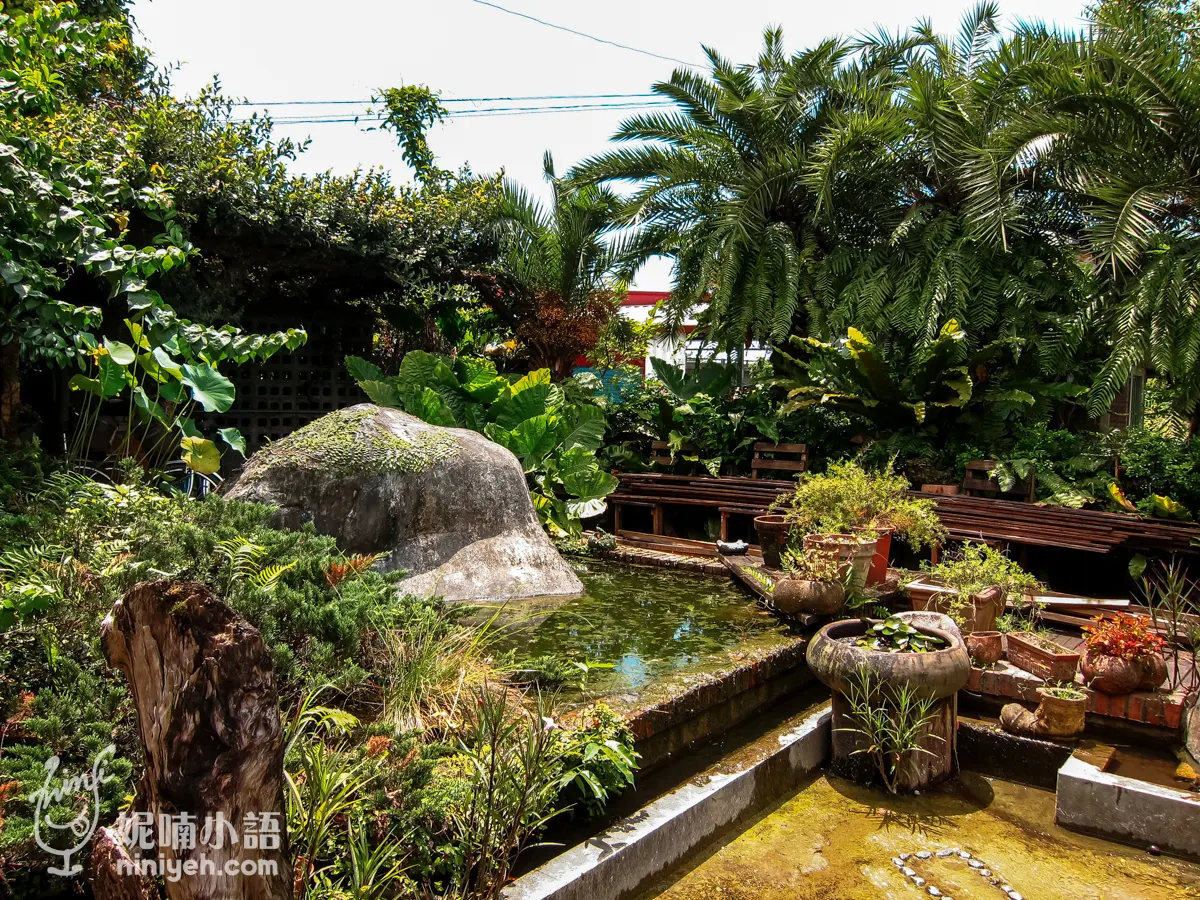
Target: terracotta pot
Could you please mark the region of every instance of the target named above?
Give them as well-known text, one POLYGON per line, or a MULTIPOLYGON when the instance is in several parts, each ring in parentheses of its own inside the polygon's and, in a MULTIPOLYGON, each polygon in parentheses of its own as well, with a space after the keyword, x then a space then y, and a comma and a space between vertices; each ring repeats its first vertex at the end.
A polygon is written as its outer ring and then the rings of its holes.
POLYGON ((965 639, 972 661, 979 666, 990 666, 996 663, 1003 655, 1003 641, 1001 633, 997 631, 978 631, 967 634, 965 639))
POLYGON ((1143 678, 1143 666, 1136 660, 1128 660, 1094 651, 1089 649, 1080 661, 1080 671, 1087 685, 1093 689, 1112 695, 1127 695, 1137 689, 1143 678))
POLYGON ((786 544, 786 537, 788 528, 784 515, 761 515, 754 519, 755 528, 758 534, 760 547, 764 564, 767 568, 776 569, 781 568, 781 554, 786 544))
MULTIPOLYGON (((874 555, 871 561, 866 580, 866 584, 870 586, 881 584, 886 580, 890 556, 890 550, 894 529, 889 527, 882 530, 874 545, 875 549, 874 555)), ((856 533, 860 529, 854 529, 856 533)))
POLYGON ((1072 738, 1083 732, 1086 719, 1086 697, 1078 699, 1066 699, 1053 696, 1044 688, 1038 688, 1040 703, 1035 712, 1030 712, 1018 703, 1006 704, 1000 714, 1001 725, 1006 730, 1017 734, 1064 739, 1072 738))
POLYGON ((1070 652, 1053 641, 1041 637, 1030 632, 1014 632, 1007 635, 1005 641, 1008 660, 1015 666, 1048 681, 1067 683, 1073 681, 1079 664, 1080 654, 1076 652, 1070 652))
POLYGON ((835 615, 845 606, 845 592, 842 584, 835 582, 817 582, 788 577, 777 582, 771 594, 772 603, 779 611, 786 614, 804 613, 818 615, 835 615))
MULTIPOLYGON (((969 603, 956 610, 960 619, 960 629, 964 635, 973 632, 994 630, 997 619, 1004 609, 1006 601, 1006 592, 997 585, 969 597, 969 603)), ((914 610, 931 610, 948 615, 958 605, 956 592, 935 589, 940 585, 933 580, 927 578, 924 585, 918 584, 909 585, 906 589, 914 610)))
POLYGON ((1138 660, 1141 665, 1144 674, 1137 690, 1150 691, 1155 691, 1167 680, 1168 672, 1166 661, 1160 653, 1154 653, 1138 660))
POLYGON ((865 587, 872 561, 876 552, 876 540, 865 541, 858 536, 851 534, 811 534, 804 537, 804 548, 806 552, 830 554, 850 564, 854 569, 854 582, 859 589, 865 587))
POLYGON ((1053 696, 1044 688, 1038 688, 1037 692, 1040 698, 1040 703, 1037 713, 1045 735, 1057 737, 1072 737, 1081 733, 1084 729, 1087 703, 1086 696, 1078 699, 1067 699, 1053 696))
POLYGON ((921 492, 928 493, 946 495, 958 495, 961 487, 957 484, 922 484, 920 488, 921 492))

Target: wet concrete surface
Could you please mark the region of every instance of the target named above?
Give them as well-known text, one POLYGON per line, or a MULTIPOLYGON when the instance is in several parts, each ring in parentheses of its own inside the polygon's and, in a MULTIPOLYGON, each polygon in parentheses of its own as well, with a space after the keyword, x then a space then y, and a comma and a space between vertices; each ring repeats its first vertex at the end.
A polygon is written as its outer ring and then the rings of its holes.
POLYGON ((1061 829, 1054 824, 1055 794, 1040 789, 967 773, 922 796, 897 798, 826 775, 816 776, 747 824, 736 828, 710 844, 640 895, 639 900, 760 900, 878 900, 940 896, 929 891, 934 886, 946 900, 1007 900, 1006 887, 1025 900, 1169 900, 1200 897, 1200 865, 1148 853, 1061 829), (905 874, 895 860, 903 854, 928 853, 928 860, 912 856, 902 862, 922 883, 905 874), (969 860, 956 854, 937 856, 938 850, 971 854, 969 860))

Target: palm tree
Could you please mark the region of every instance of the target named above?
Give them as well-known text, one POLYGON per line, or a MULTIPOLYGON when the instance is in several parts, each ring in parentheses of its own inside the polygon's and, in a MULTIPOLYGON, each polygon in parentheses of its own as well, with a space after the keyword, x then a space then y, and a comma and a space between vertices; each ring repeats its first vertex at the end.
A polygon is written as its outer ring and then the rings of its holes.
POLYGON ((551 153, 544 155, 544 173, 554 192, 550 208, 543 208, 522 186, 507 180, 495 227, 500 248, 500 268, 516 286, 517 298, 517 336, 529 350, 532 366, 550 368, 555 379, 569 375, 576 357, 593 348, 615 312, 626 289, 628 274, 622 264, 627 243, 614 233, 621 200, 607 188, 593 185, 575 186, 557 177, 551 153))
POLYGON ((1196 12, 1174 4, 1103 2, 1093 11, 1091 31, 1081 44, 1079 65, 1062 71, 1054 84, 1063 130, 1061 141, 1077 164, 1064 174, 1085 199, 1090 220, 1088 232, 1090 250, 1118 300, 1096 307, 1112 338, 1112 353, 1095 382, 1090 407, 1103 412, 1134 369, 1147 364, 1173 385, 1175 411, 1190 422, 1193 433, 1200 424, 1200 201, 1200 41, 1196 12))
MULTIPOLYGON (((837 110, 878 102, 884 92, 875 80, 879 75, 848 62, 851 48, 842 40, 827 40, 812 49, 787 58, 779 29, 768 29, 759 59, 754 64, 737 66, 705 47, 712 73, 708 78, 680 68, 652 90, 674 102, 676 110, 640 115, 623 122, 613 140, 631 144, 586 160, 571 176, 583 184, 622 183, 635 187, 623 210, 623 221, 638 228, 630 249, 638 260, 660 253, 674 258, 674 286, 665 310, 665 326, 676 327, 702 301, 709 300, 703 323, 720 345, 739 346, 748 338, 780 339, 793 330, 805 333, 805 305, 815 303, 827 292, 820 265, 833 242, 832 229, 818 222, 817 199, 805 180, 813 151, 837 110)), ((870 185, 846 185, 869 192, 870 185)))

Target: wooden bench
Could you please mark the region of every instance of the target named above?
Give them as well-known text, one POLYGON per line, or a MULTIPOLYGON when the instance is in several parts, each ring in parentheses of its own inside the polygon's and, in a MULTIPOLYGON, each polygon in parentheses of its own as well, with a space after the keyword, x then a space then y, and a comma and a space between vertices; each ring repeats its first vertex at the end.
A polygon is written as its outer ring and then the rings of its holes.
POLYGON ((764 477, 759 473, 784 471, 798 474, 806 471, 808 464, 808 453, 806 444, 758 442, 754 444, 751 465, 751 479, 759 479, 764 477))
POLYGON ((693 549, 703 547, 707 553, 715 552, 711 544, 665 535, 665 508, 672 506, 714 510, 720 515, 720 538, 728 540, 730 517, 737 515, 755 516, 762 513, 780 494, 788 492, 792 486, 791 482, 737 477, 710 477, 649 473, 619 473, 619 487, 607 500, 613 511, 613 531, 617 536, 641 542, 653 542, 656 537, 660 543, 682 544, 693 549), (624 507, 651 509, 651 533, 628 530, 622 512, 624 507))
POLYGON ((1003 491, 994 473, 998 463, 993 460, 980 459, 966 463, 963 490, 968 496, 979 496, 1033 503, 1036 499, 1036 475, 1032 470, 1028 477, 1017 482, 1012 491, 1003 491))

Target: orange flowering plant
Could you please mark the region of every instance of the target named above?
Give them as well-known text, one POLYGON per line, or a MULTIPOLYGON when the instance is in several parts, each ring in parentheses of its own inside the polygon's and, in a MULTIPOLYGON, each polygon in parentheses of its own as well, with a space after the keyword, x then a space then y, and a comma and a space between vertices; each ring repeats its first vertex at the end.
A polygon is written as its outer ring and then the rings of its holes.
POLYGON ((1148 620, 1128 613, 1100 616, 1093 626, 1083 626, 1087 649, 1128 660, 1137 660, 1161 651, 1165 643, 1162 637, 1150 631, 1148 620))

